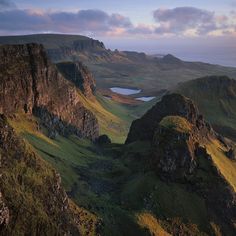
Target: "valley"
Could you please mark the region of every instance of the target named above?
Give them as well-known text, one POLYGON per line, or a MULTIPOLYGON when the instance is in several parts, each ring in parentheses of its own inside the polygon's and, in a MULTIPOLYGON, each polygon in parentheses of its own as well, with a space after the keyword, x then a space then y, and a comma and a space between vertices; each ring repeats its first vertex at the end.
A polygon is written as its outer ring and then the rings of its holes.
POLYGON ((236 88, 235 83, 236 69, 232 68, 198 62, 184 62, 171 55, 156 58, 142 53, 113 51, 106 49, 103 43, 83 36, 43 35, 34 36, 0 37, 0 44, 9 43, 0 47, 0 56, 5 59, 0 62, 0 109, 2 114, 0 118, 1 187, 0 210, 0 235, 21 235, 27 234, 58 235, 120 236, 165 235, 183 236, 208 235, 235 235, 236 209, 236 192, 235 109, 236 88), (20 197, 23 207, 18 211, 20 197), (27 218, 23 217, 27 211, 27 218), (17 222, 17 227, 12 226, 17 222))

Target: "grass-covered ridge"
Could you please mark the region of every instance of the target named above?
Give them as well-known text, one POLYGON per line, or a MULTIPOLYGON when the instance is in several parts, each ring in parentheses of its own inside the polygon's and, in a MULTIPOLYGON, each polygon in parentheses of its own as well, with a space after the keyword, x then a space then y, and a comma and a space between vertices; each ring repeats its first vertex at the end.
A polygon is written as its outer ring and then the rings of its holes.
POLYGON ((217 140, 212 140, 207 146, 207 150, 210 155, 211 155, 213 161, 218 169, 231 186, 235 189, 233 190, 236 191, 236 164, 235 160, 232 160, 225 155, 225 152, 228 150, 217 140))
POLYGON ((235 140, 236 140, 236 81, 225 76, 210 76, 197 79, 187 82, 179 84, 175 91, 176 91, 192 99, 197 105, 200 111, 216 130, 226 136, 235 140))
POLYGON ((60 235, 69 232, 76 234, 79 231, 74 220, 74 216, 75 210, 80 210, 77 206, 73 209, 69 206, 66 195, 61 185, 60 177, 52 166, 36 153, 34 148, 25 140, 20 137, 18 131, 13 129, 8 122, 6 117, 2 116, 0 118, 0 136, 1 142, 0 146, 1 166, 1 177, 0 179, 1 193, 4 198, 5 203, 9 210, 10 219, 9 224, 5 227, 1 224, 0 235, 60 235))
POLYGON ((176 130, 176 131, 184 133, 189 133, 191 130, 191 126, 192 126, 185 118, 178 116, 167 116, 163 118, 159 124, 160 124, 160 126, 170 129, 176 130))

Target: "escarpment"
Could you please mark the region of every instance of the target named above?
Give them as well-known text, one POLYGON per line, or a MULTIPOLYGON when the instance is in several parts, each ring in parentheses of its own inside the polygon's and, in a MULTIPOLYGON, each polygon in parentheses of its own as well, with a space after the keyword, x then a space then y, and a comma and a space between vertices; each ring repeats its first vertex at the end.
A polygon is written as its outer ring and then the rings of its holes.
POLYGON ((57 64, 57 67, 62 74, 63 74, 66 79, 74 83, 75 86, 79 88, 86 97, 92 99, 96 88, 95 81, 92 75, 89 71, 87 67, 85 66, 80 62, 75 63, 71 62, 62 62, 57 64))
MULTIPOLYGON (((204 127, 205 132, 209 132, 213 131, 209 125, 205 122, 202 119, 195 104, 189 99, 179 94, 171 94, 163 97, 162 101, 158 103, 154 106, 141 118, 134 121, 131 126, 130 131, 127 138, 126 143, 130 143, 134 141, 143 140, 147 140, 151 141, 157 128, 158 128, 161 121, 165 116, 180 116, 184 118, 191 123, 196 124, 196 127, 201 128, 201 126, 205 126, 204 127)), ((203 131, 203 129, 200 130, 203 131)))
POLYGON ((75 134, 81 137, 86 137, 93 139, 98 138, 98 123, 96 117, 87 109, 82 104, 76 87, 59 73, 56 68, 47 58, 46 53, 41 45, 31 44, 25 45, 12 45, 0 47, 0 65, 1 69, 0 74, 0 112, 9 115, 18 112, 33 114, 40 118, 42 124, 48 129, 50 137, 55 137, 58 133, 64 135, 75 134))
POLYGON ((73 214, 69 206, 68 198, 61 185, 61 180, 59 175, 31 149, 29 145, 22 140, 14 131, 9 124, 5 115, 0 115, 0 140, 1 168, 0 184, 1 188, 0 203, 0 235, 79 235, 79 229, 73 214))
POLYGON ((235 235, 236 231, 235 223, 236 221, 236 203, 235 182, 232 180, 235 176, 232 172, 230 178, 227 171, 225 171, 226 165, 234 166, 234 145, 215 132, 210 125, 200 114, 195 104, 190 99, 178 94, 170 94, 163 97, 162 101, 158 103, 152 108, 140 119, 133 122, 126 142, 127 144, 141 140, 150 143, 150 153, 147 157, 148 169, 154 171, 161 180, 168 183, 174 183, 183 185, 187 190, 201 197, 206 204, 209 220, 219 226, 220 235, 235 235))

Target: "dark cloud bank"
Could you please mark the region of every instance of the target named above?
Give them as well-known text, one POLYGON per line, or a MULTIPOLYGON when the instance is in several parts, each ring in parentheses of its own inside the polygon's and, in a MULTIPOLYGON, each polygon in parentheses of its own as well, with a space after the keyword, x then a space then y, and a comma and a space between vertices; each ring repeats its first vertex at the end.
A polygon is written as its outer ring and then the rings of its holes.
POLYGON ((181 34, 191 29, 196 31, 200 35, 204 35, 218 29, 227 29, 228 19, 226 16, 216 16, 214 12, 204 10, 191 7, 182 7, 171 9, 158 9, 153 12, 153 17, 156 24, 151 26, 147 25, 142 25, 134 26, 129 18, 119 14, 109 14, 101 10, 81 10, 77 12, 50 12, 42 11, 42 12, 32 9, 22 10, 16 8, 12 2, 5 0, 0 0, 0 33, 6 32, 10 34, 25 32, 33 33, 38 32, 50 32, 73 33, 103 35, 117 31, 123 34, 137 34, 148 35, 155 34, 159 35, 168 34, 181 34))

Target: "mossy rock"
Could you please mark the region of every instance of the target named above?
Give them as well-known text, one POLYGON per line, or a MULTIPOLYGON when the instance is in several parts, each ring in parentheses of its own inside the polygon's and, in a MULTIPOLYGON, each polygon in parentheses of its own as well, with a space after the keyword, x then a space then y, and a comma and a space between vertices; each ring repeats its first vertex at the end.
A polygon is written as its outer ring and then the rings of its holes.
POLYGON ((191 130, 192 126, 185 118, 178 116, 167 116, 163 118, 159 124, 160 124, 160 126, 167 128, 172 129, 179 132, 184 133, 189 133, 191 130))

